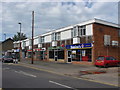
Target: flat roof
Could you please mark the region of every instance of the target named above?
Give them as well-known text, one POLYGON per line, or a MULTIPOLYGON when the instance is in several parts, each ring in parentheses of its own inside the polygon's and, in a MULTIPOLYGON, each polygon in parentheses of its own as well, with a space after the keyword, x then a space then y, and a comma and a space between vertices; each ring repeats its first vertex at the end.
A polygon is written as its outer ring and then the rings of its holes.
POLYGON ((89 20, 81 22, 82 23, 77 24, 64 27, 50 31, 44 33, 37 36, 45 36, 54 32, 59 32, 67 30, 73 28, 75 26, 81 26, 90 24, 95 23, 97 23, 110 26, 117 28, 120 28, 120 26, 117 24, 103 20, 95 18, 90 20, 89 20))
MULTIPOLYGON (((103 20, 95 18, 90 20, 89 20, 81 22, 82 23, 77 24, 64 27, 57 29, 46 32, 42 34, 40 34, 36 36, 34 36, 34 39, 39 37, 42 36, 46 36, 53 33, 54 32, 59 32, 71 29, 72 28, 75 26, 81 26, 90 24, 97 23, 105 25, 110 26, 117 28, 120 28, 120 26, 117 24, 103 20)), ((24 40, 22 41, 26 41, 32 38, 28 37, 30 38, 24 40)))

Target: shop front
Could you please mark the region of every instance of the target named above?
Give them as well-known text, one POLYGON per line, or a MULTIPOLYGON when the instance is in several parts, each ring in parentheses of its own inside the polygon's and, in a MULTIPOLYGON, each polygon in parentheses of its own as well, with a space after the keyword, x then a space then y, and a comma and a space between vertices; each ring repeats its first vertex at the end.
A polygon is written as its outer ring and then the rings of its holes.
POLYGON ((27 50, 27 58, 31 58, 32 56, 32 50, 27 50))
POLYGON ((83 61, 90 62, 92 61, 92 43, 84 43, 84 44, 70 45, 66 45, 67 53, 67 62, 70 63, 76 61, 74 62, 79 62, 83 61))
POLYGON ((64 62, 65 55, 63 54, 65 54, 64 51, 64 47, 50 47, 48 48, 49 52, 49 60, 51 61, 64 62))
POLYGON ((39 49, 34 49, 36 58, 38 60, 43 60, 47 59, 47 53, 45 48, 37 48, 39 49))

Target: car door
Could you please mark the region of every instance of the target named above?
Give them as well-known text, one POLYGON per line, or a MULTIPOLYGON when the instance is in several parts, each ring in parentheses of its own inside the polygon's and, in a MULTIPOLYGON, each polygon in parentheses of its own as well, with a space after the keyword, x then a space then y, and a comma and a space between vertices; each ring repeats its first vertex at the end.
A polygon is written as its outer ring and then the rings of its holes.
POLYGON ((113 66, 117 65, 118 61, 113 57, 110 57, 110 59, 112 63, 113 66))
POLYGON ((113 64, 113 59, 112 61, 110 57, 106 57, 106 64, 110 66, 114 65, 113 64))

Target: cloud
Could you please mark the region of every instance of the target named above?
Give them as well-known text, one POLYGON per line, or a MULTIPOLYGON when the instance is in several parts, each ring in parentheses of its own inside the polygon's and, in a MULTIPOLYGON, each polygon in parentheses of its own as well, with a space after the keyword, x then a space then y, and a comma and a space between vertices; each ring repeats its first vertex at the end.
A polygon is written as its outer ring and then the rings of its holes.
POLYGON ((95 17, 112 22, 117 23, 117 9, 118 7, 116 2, 87 2, 89 1, 83 2, 72 2, 74 1, 68 2, 31 2, 25 1, 27 2, 3 2, 2 5, 2 12, 1 12, 3 17, 2 20, 2 31, 7 33, 8 35, 6 36, 11 37, 18 32, 19 32, 19 26, 18 22, 21 22, 22 24, 22 32, 24 32, 27 36, 31 36, 32 11, 34 10, 35 12, 35 35, 36 35, 47 32, 47 31, 52 30, 70 25, 73 25, 81 22, 87 20, 92 19, 95 17))

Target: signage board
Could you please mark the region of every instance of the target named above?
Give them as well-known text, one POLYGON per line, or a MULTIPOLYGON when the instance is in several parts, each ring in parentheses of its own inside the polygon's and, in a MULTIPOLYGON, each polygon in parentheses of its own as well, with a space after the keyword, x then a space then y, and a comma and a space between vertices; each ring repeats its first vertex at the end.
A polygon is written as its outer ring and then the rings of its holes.
POLYGON ((59 46, 55 47, 51 47, 47 48, 50 50, 51 49, 64 49, 64 47, 60 47, 59 46))
POLYGON ((91 48, 92 47, 92 43, 85 43, 83 44, 71 45, 66 45, 66 49, 80 49, 87 48, 91 48))

